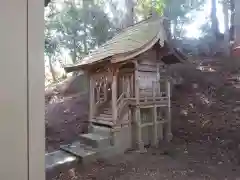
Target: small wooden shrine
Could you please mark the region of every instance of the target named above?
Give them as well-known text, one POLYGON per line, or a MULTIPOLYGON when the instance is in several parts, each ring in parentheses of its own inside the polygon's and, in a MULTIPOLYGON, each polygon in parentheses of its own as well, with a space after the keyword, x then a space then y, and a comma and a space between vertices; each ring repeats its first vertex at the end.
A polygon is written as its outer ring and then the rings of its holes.
POLYGON ((170 47, 167 36, 163 25, 164 21, 163 17, 158 19, 149 19, 123 30, 110 40, 84 58, 77 64, 64 68, 68 72, 83 70, 89 76, 89 102, 90 106, 89 117, 89 134, 101 134, 99 129, 108 129, 111 142, 110 144, 123 150, 136 147, 141 149, 146 145, 150 145, 157 146, 160 140, 166 140, 168 141, 172 139, 171 124, 171 83, 165 72, 165 67, 171 64, 178 63, 185 59, 176 49, 170 47))

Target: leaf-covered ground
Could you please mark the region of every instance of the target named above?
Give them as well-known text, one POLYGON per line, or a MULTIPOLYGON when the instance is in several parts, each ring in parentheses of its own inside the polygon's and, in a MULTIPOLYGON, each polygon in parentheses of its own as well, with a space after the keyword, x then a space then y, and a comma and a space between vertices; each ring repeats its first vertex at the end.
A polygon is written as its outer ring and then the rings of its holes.
MULTIPOLYGON (((177 77, 182 77, 182 84, 174 87, 173 90, 172 105, 173 127, 174 138, 172 143, 167 145, 162 146, 158 149, 148 149, 148 152, 144 154, 139 154, 135 152, 127 153, 119 157, 114 158, 107 162, 97 162, 86 167, 78 166, 48 175, 49 179, 69 180, 70 179, 92 179, 106 180, 110 179, 125 180, 129 179, 133 180, 138 179, 142 180, 163 179, 218 179, 234 179, 232 180, 240 179, 240 106, 240 91, 238 83, 240 78, 240 62, 234 59, 214 60, 199 60, 193 65, 179 65, 171 68, 169 71, 177 77)), ((51 103, 46 105, 46 119, 47 123, 46 134, 46 139, 48 151, 58 148, 60 143, 67 143, 76 139, 78 134, 84 131, 86 125, 84 122, 87 118, 87 95, 79 95, 74 97, 64 98, 58 102, 51 103)))

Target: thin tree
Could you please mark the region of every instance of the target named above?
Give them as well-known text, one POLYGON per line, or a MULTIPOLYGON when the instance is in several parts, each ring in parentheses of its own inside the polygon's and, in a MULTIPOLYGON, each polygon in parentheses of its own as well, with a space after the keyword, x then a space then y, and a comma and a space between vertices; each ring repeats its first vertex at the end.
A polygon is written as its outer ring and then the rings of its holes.
POLYGON ((134 4, 133 0, 125 0, 126 14, 125 18, 124 27, 126 27, 130 26, 134 24, 134 4))
POLYGON ((211 23, 212 35, 213 41, 215 45, 214 49, 213 47, 212 50, 212 54, 217 53, 215 52, 219 51, 218 41, 220 36, 219 37, 220 33, 219 28, 219 23, 217 17, 217 11, 216 4, 216 0, 211 0, 211 21, 212 25, 211 23))
POLYGON ((229 1, 227 0, 223 0, 222 3, 223 7, 224 21, 224 28, 225 26, 224 30, 225 28, 224 36, 225 52, 226 56, 229 56, 230 54, 230 37, 229 32, 230 34, 229 27, 229 11, 228 13, 229 7, 229 1))

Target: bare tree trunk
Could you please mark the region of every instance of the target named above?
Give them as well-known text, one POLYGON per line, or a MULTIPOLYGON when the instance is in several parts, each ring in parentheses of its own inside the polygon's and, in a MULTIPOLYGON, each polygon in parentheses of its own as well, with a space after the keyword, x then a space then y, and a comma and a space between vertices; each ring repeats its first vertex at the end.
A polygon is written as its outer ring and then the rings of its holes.
POLYGON ((224 36, 225 52, 226 56, 229 56, 230 54, 230 46, 229 42, 230 44, 229 27, 229 16, 228 11, 229 7, 228 9, 229 5, 228 2, 225 0, 223 3, 223 7, 224 21, 224 25, 225 29, 224 36))
MULTIPOLYGON (((84 21, 84 31, 83 29, 84 33, 83 43, 84 47, 84 54, 86 55, 88 50, 87 49, 87 25, 84 21)), ((91 4, 92 1, 87 0, 83 0, 83 7, 84 9, 88 9, 90 4, 91 4)))
POLYGON ((56 82, 57 81, 55 71, 52 64, 52 58, 50 57, 47 59, 49 60, 49 64, 50 70, 52 77, 53 81, 56 82))
POLYGON ((73 38, 73 52, 72 59, 73 63, 76 63, 77 57, 77 55, 76 52, 77 54, 76 49, 76 41, 74 36, 73 38))
POLYGON ((219 35, 219 29, 218 25, 219 25, 217 17, 216 1, 217 0, 211 0, 212 4, 210 5, 212 5, 211 12, 212 29, 214 34, 215 34, 216 37, 218 33, 219 35))
POLYGON ((87 46, 87 27, 85 23, 84 24, 84 37, 83 41, 84 49, 84 54, 86 55, 88 51, 87 46))
MULTIPOLYGON (((164 30, 166 31, 166 35, 168 40, 170 43, 171 45, 173 38, 172 40, 171 25, 171 20, 169 19, 165 19, 163 24, 164 26, 164 30)), ((171 11, 170 6, 166 6, 164 9, 164 17, 167 18, 169 17, 170 11, 171 11)))
POLYGON ((173 44, 173 41, 171 31, 171 21, 169 19, 165 19, 163 23, 164 29, 166 34, 167 42, 170 47, 170 50, 173 44))
POLYGON ((157 4, 156 0, 152 0, 151 13, 151 14, 153 18, 157 17, 156 6, 157 5, 156 2, 157 4))
POLYGON ((124 27, 128 27, 134 24, 134 4, 133 0, 125 0, 125 5, 127 10, 126 17, 124 24, 124 27))
POLYGON ((234 38, 235 40, 234 35, 234 24, 235 10, 235 4, 234 0, 230 0, 230 8, 231 12, 230 23, 230 41, 234 42, 234 38))
POLYGON ((64 69, 64 64, 65 64, 62 59, 63 58, 58 58, 58 61, 62 69, 63 67, 64 69))
POLYGON ((213 39, 215 46, 216 47, 212 48, 213 52, 213 54, 219 50, 218 43, 218 39, 220 32, 219 33, 219 29, 218 25, 219 27, 217 16, 216 12, 217 14, 216 4, 216 0, 211 0, 211 15, 212 27, 213 39))
POLYGON ((235 45, 238 46, 240 45, 240 17, 239 19, 240 15, 240 2, 239 0, 235 0, 235 13, 234 17, 235 15, 234 22, 234 27, 235 33, 234 31, 235 35, 235 45))
POLYGON ((173 23, 173 37, 175 40, 175 38, 177 34, 177 27, 178 23, 177 19, 176 19, 172 21, 173 23))

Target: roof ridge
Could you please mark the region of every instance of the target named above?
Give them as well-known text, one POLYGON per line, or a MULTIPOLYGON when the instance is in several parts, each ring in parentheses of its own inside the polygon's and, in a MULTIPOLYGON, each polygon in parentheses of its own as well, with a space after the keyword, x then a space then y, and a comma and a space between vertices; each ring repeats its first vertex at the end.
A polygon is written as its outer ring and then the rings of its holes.
POLYGON ((126 28, 121 32, 117 34, 112 38, 97 48, 92 51, 87 55, 80 59, 73 65, 74 67, 88 65, 101 60, 114 55, 125 53, 132 52, 140 48, 140 49, 145 45, 152 41, 152 39, 156 38, 156 35, 158 38, 163 37, 164 37, 164 32, 160 33, 159 31, 163 31, 161 27, 163 20, 163 18, 151 18, 153 17, 146 19, 126 28))
POLYGON ((117 39, 117 35, 118 36, 130 29, 134 27, 135 26, 141 25, 145 23, 148 23, 154 21, 160 20, 164 18, 165 17, 151 17, 153 16, 149 17, 148 18, 138 22, 137 23, 127 27, 123 29, 112 37, 112 38, 108 40, 104 43, 95 49, 92 50, 92 52, 90 52, 77 61, 75 64, 78 64, 81 60, 90 55, 101 48, 105 48, 103 47, 109 44, 108 43, 115 39, 117 39))
MULTIPOLYGON (((154 18, 153 20, 153 17, 150 17, 148 18, 138 22, 137 23, 127 27, 123 29, 112 37, 112 38, 108 40, 96 49, 92 50, 94 51, 102 47, 112 40, 116 38, 116 36, 120 35, 133 27, 137 25, 139 25, 145 23, 150 23, 148 22, 159 20, 163 18, 154 18)), ((88 55, 91 54, 90 52, 88 55)))
POLYGON ((129 29, 133 27, 134 26, 145 23, 150 23, 148 22, 155 21, 165 19, 167 18, 163 16, 159 16, 155 17, 151 16, 146 19, 144 19, 138 22, 127 27, 120 30, 119 33, 115 34, 117 35, 122 33, 123 32, 124 32, 129 29))

